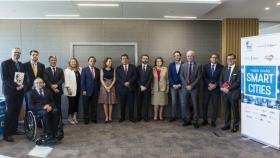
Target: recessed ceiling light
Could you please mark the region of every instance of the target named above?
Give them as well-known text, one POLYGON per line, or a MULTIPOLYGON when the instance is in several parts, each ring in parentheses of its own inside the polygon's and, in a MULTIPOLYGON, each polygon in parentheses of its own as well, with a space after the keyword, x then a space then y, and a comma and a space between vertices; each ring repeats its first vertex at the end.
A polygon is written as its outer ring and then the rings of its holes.
POLYGON ((80 17, 80 15, 76 15, 64 14, 48 14, 44 16, 49 17, 80 17))
POLYGON ((279 2, 275 5, 280 6, 280 2, 279 2))
POLYGON ((177 19, 195 19, 198 17, 192 16, 164 16, 164 18, 177 19))
POLYGON ((76 5, 80 6, 87 7, 119 7, 119 4, 115 3, 79 3, 76 5))
POLYGON ((265 10, 270 10, 270 7, 266 7, 265 10))

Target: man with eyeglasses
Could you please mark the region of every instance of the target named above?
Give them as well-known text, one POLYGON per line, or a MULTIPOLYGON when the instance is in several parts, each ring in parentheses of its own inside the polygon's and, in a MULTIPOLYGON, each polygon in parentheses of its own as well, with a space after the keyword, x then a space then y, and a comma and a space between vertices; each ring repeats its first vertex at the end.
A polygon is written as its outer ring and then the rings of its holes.
POLYGON ((20 48, 14 48, 11 52, 11 58, 7 60, 2 62, 1 67, 1 74, 3 86, 2 88, 3 92, 6 102, 7 110, 4 123, 4 140, 9 142, 13 142, 14 140, 15 139, 11 136, 14 135, 20 135, 24 134, 23 132, 18 130, 18 119, 23 100, 24 90, 24 86, 22 83, 16 82, 15 77, 16 76, 24 76, 24 68, 23 64, 19 61, 21 53, 21 52, 20 48))
POLYGON ((240 89, 241 79, 241 72, 240 68, 235 65, 236 61, 236 55, 231 53, 227 55, 227 66, 223 68, 220 78, 220 90, 222 91, 223 95, 225 114, 225 123, 224 127, 220 128, 223 130, 229 130, 231 125, 231 110, 233 113, 233 119, 234 117, 233 126, 231 132, 237 132, 239 129, 239 110, 238 101, 241 95, 240 89))
POLYGON ((204 65, 203 69, 203 73, 202 77, 204 82, 204 92, 203 99, 204 97, 203 104, 203 121, 202 125, 207 125, 208 123, 208 105, 211 100, 212 110, 211 123, 211 127, 216 127, 216 122, 218 110, 218 108, 220 104, 220 95, 219 80, 221 72, 224 66, 217 62, 219 57, 217 53, 212 53, 210 56, 210 63, 204 65))

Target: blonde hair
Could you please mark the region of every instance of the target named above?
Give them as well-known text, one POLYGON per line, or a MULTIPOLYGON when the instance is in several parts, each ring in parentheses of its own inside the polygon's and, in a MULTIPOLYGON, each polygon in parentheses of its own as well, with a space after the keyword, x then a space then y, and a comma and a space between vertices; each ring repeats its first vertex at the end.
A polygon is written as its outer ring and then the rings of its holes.
POLYGON ((73 57, 71 58, 70 59, 68 63, 68 68, 71 70, 75 71, 79 71, 80 70, 79 63, 77 59, 78 58, 73 57), (72 68, 70 64, 71 62, 71 60, 75 60, 76 62, 76 67, 74 68, 72 68))

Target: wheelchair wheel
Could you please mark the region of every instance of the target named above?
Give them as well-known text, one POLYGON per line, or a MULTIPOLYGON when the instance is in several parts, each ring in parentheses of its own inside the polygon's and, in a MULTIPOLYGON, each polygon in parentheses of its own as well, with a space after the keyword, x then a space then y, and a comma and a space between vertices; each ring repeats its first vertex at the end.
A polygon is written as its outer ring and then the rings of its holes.
POLYGON ((37 128, 37 124, 35 116, 32 111, 28 111, 27 113, 26 120, 25 118, 26 123, 24 123, 25 127, 24 130, 25 128, 26 137, 30 140, 34 141, 36 137, 37 128))

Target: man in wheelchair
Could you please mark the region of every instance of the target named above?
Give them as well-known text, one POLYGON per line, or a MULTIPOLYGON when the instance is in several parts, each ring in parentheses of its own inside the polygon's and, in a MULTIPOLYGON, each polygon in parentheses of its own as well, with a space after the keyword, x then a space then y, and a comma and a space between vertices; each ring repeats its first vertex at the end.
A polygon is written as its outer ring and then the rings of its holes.
MULTIPOLYGON (((28 97, 29 109, 33 112, 36 117, 39 117, 39 119, 42 119, 43 127, 43 135, 38 140, 42 143, 38 143, 41 144, 46 141, 53 140, 61 140, 63 137, 63 133, 62 126, 61 117, 58 110, 55 106, 54 104, 54 100, 50 91, 46 88, 45 89, 45 84, 43 80, 40 78, 36 78, 34 81, 34 88, 28 92, 28 97)), ((37 144, 37 139, 36 142, 37 144)))

